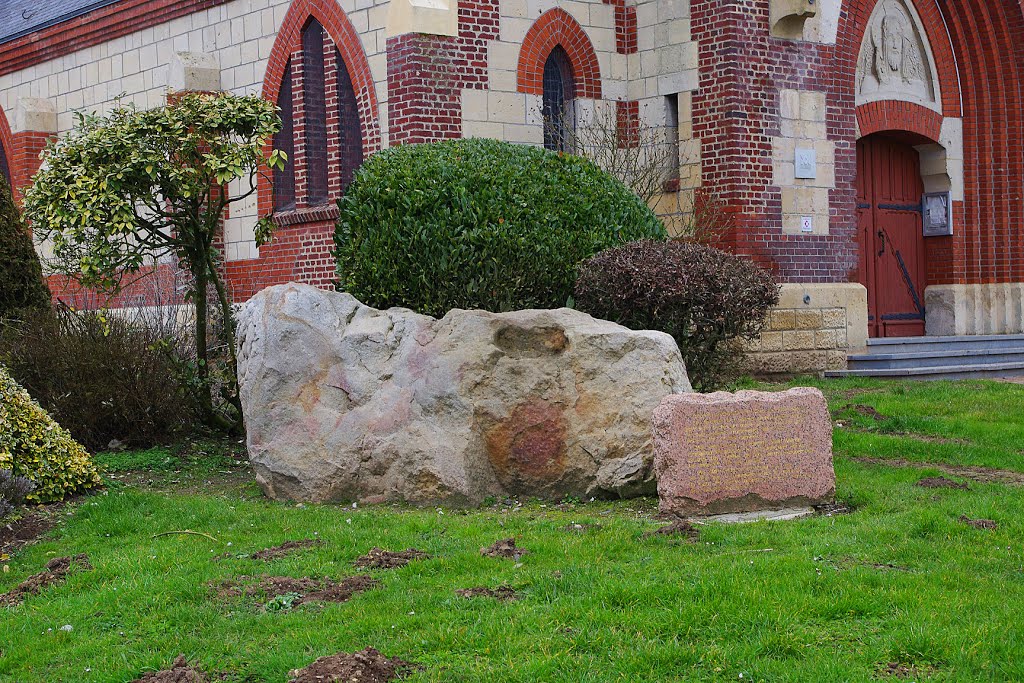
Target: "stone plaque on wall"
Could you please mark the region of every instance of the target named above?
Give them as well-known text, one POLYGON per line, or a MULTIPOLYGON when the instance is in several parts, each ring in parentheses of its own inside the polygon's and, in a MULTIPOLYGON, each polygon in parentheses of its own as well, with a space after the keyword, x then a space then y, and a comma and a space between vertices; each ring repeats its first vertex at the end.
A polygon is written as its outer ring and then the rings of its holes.
POLYGON ((797 388, 782 392, 753 392, 674 395, 665 397, 655 411, 653 423, 655 462, 660 511, 683 516, 777 509, 825 503, 834 495, 835 479, 832 461, 832 423, 823 394, 815 388, 797 388))

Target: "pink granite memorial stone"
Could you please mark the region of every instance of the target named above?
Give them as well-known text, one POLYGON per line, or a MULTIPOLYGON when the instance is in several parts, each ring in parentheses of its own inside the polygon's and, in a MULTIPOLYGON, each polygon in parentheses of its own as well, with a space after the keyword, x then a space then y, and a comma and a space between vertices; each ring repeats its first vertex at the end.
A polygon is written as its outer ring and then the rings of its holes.
POLYGON ((832 459, 832 423, 824 397, 817 388, 796 388, 781 392, 741 391, 737 393, 685 394, 666 396, 654 411, 653 423, 655 467, 661 512, 683 516, 757 511, 818 504, 831 500, 836 485, 832 459))

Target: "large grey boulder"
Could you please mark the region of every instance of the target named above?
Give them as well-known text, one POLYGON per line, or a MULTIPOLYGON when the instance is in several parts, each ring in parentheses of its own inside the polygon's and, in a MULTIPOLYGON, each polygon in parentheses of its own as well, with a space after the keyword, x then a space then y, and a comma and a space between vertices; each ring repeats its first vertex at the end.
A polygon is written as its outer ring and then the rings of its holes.
POLYGON ((302 284, 289 284, 266 288, 244 305, 239 318, 239 376, 250 458, 261 486, 272 498, 297 500, 476 504, 488 497, 508 494, 545 497, 655 494, 651 414, 665 395, 692 391, 678 349, 670 335, 649 331, 637 332, 570 309, 520 311, 502 314, 454 309, 440 320, 398 308, 382 311, 367 307, 348 294, 324 291, 302 284))

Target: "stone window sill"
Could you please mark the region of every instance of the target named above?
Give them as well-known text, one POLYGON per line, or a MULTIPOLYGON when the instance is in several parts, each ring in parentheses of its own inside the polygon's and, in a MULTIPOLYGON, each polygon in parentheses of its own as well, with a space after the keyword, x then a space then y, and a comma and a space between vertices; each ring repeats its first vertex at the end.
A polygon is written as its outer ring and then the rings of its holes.
POLYGON ((318 206, 274 212, 273 219, 275 225, 279 227, 285 227, 304 223, 330 221, 336 219, 339 213, 337 206, 333 203, 318 206))

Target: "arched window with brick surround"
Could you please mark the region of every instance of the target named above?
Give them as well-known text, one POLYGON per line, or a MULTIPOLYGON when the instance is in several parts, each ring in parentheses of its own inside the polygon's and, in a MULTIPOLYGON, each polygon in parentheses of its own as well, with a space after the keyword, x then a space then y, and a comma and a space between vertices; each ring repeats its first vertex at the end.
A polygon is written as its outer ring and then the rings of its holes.
POLYGON ((343 190, 351 181, 355 172, 362 163, 364 151, 360 123, 358 103, 355 90, 348 70, 339 50, 335 50, 335 58, 337 66, 338 115, 339 143, 340 181, 343 190))
POLYGON ((12 137, 9 125, 2 109, 0 109, 0 172, 9 185, 13 188, 13 181, 10 164, 12 149, 12 137))
POLYGON ((283 151, 287 154, 288 162, 284 168, 275 169, 273 174, 274 190, 274 207, 275 211, 295 209, 295 181, 294 164, 295 156, 294 133, 294 106, 291 74, 291 60, 288 60, 285 70, 286 76, 283 80, 279 92, 277 102, 282 120, 282 129, 275 135, 273 143, 275 149, 283 151))
POLYGON ((575 121, 573 102, 575 98, 575 84, 568 55, 560 45, 556 45, 551 51, 544 64, 543 75, 542 116, 544 123, 544 148, 554 151, 570 152, 575 121))
POLYGON ((379 148, 380 138, 376 98, 368 63, 357 33, 335 0, 293 0, 280 29, 270 57, 262 95, 278 103, 284 125, 273 141, 273 147, 288 153, 286 169, 274 171, 272 185, 260 191, 259 200, 260 212, 271 209, 277 213, 296 211, 294 215, 282 217, 286 224, 324 219, 349 183, 365 154, 379 148))
POLYGON ((600 100, 602 96, 601 75, 595 50, 585 31, 575 19, 561 8, 553 8, 542 13, 528 31, 521 45, 517 67, 517 91, 540 96, 544 126, 544 145, 547 149, 571 152, 572 132, 575 117, 574 104, 580 98, 600 100))
POLYGON ((7 155, 2 143, 0 143, 0 172, 10 187, 12 180, 7 155))

